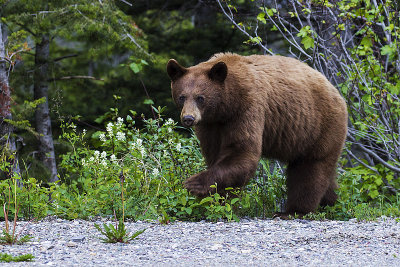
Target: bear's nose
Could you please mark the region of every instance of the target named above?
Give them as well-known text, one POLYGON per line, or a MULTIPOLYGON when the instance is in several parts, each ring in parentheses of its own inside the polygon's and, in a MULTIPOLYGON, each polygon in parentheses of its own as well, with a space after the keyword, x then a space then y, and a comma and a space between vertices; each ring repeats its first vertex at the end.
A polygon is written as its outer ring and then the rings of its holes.
POLYGON ((193 126, 195 119, 192 115, 187 115, 182 118, 182 122, 185 127, 189 127, 193 126))

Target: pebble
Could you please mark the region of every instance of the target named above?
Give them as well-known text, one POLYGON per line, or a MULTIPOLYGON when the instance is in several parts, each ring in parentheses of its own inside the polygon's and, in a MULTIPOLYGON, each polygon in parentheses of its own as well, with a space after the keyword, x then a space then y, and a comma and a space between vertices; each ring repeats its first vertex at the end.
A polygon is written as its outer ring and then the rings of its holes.
POLYGON ((76 236, 71 238, 71 241, 76 242, 81 242, 85 240, 85 236, 81 235, 80 236, 76 236))
MULTIPOLYGON (((127 244, 108 244, 100 241, 101 234, 95 229, 94 224, 108 221, 97 217, 94 221, 73 220, 69 221, 53 217, 35 223, 27 222, 17 222, 17 232, 24 230, 23 234, 29 233, 34 237, 31 242, 21 245, 0 245, 0 253, 8 253, 15 256, 30 253, 35 257, 34 262, 28 263, 1 263, 1 266, 118 266, 159 266, 163 264, 167 266, 224 266, 228 265, 241 266, 281 266, 400 266, 400 223, 398 219, 384 217, 372 222, 342 221, 275 220, 246 219, 241 222, 176 222, 166 225, 161 225, 154 222, 126 222, 127 228, 131 233, 145 228, 148 229, 135 240, 127 244)), ((4 228, 4 222, 0 222, 0 229, 4 228)))

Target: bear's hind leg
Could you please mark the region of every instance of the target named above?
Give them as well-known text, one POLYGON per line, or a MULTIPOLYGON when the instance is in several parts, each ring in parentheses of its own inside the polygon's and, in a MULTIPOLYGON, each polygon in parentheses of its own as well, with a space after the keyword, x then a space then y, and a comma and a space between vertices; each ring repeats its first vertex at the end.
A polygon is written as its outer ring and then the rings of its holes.
MULTIPOLYGON (((320 206, 333 206, 335 203, 338 197, 334 190, 337 189, 336 181, 332 180, 331 184, 328 188, 322 199, 321 198, 320 206)), ((334 180, 334 177, 333 178, 334 180)))
POLYGON ((326 159, 318 161, 305 160, 289 163, 287 170, 287 182, 288 196, 285 215, 292 215, 296 213, 301 216, 316 210, 325 196, 330 197, 326 200, 333 200, 333 196, 331 199, 331 193, 335 194, 330 188, 331 182, 335 171, 336 161, 326 159))

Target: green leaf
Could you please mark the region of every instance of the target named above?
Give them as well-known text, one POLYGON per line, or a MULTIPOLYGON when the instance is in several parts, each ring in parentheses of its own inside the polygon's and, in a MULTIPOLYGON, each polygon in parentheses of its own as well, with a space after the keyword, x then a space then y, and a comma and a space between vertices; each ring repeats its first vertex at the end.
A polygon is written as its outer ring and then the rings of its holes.
POLYGON ((213 200, 213 198, 211 197, 205 197, 207 198, 203 198, 200 202, 200 206, 201 205, 208 202, 212 202, 213 200))
POLYGON ((141 68, 141 66, 136 63, 132 63, 129 65, 132 71, 136 74, 140 72, 141 68))
POLYGON ((362 95, 362 100, 368 104, 368 105, 372 105, 372 96, 367 94, 363 96, 362 95))
POLYGON ((272 9, 266 9, 266 11, 269 16, 274 16, 272 15, 278 11, 274 8, 270 8, 272 9))
POLYGON ((371 48, 372 46, 372 42, 371 38, 370 38, 366 36, 362 39, 362 40, 360 44, 364 46, 366 48, 371 48))
POLYGON ((375 198, 379 196, 379 194, 378 190, 374 189, 376 190, 371 190, 368 195, 372 198, 374 199, 375 198))
POLYGON ((262 12, 257 15, 257 20, 258 20, 263 23, 266 24, 265 14, 266 15, 264 12, 262 12))
POLYGON ((185 210, 188 215, 191 215, 192 211, 193 210, 189 207, 186 207, 185 210))
POLYGON ((230 212, 231 210, 231 205, 227 203, 226 202, 225 207, 226 211, 230 212))
POLYGON ((302 37, 301 43, 304 45, 305 49, 314 48, 314 39, 312 38, 312 34, 313 32, 310 27, 311 26, 306 26, 302 28, 297 35, 298 37, 302 37))
POLYGON ((187 202, 186 196, 182 196, 180 200, 180 201, 183 206, 186 206, 187 202))
POLYGON ((305 49, 314 48, 314 41, 312 37, 308 36, 307 36, 303 38, 301 42, 304 45, 305 49))
POLYGON ((143 102, 143 104, 148 105, 154 105, 154 104, 153 100, 149 99, 145 99, 143 102))
POLYGON ((390 59, 394 58, 394 57, 396 54, 396 45, 392 45, 394 44, 390 45, 386 45, 381 48, 381 54, 384 55, 388 55, 390 59))
POLYGON ((233 205, 240 200, 239 198, 235 198, 231 200, 231 205, 233 205))

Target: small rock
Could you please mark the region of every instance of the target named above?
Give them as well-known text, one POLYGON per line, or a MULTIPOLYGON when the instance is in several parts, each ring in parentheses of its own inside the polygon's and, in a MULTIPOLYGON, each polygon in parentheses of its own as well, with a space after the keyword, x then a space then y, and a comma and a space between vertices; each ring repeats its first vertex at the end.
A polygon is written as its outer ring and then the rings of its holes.
POLYGON ((54 243, 53 245, 51 241, 45 241, 41 243, 41 247, 40 250, 42 251, 46 251, 50 249, 54 248, 54 243))
POLYGON ((219 244, 217 243, 213 245, 210 249, 216 251, 214 250, 219 250, 223 248, 222 244, 219 244))
POLYGON ((81 242, 85 240, 85 236, 76 236, 74 237, 73 238, 72 236, 71 241, 76 242, 81 242))
POLYGON ((69 242, 65 245, 67 245, 67 247, 77 247, 77 244, 74 242, 69 242))

